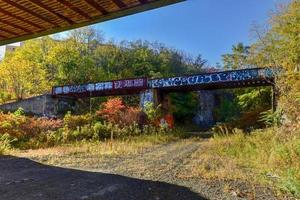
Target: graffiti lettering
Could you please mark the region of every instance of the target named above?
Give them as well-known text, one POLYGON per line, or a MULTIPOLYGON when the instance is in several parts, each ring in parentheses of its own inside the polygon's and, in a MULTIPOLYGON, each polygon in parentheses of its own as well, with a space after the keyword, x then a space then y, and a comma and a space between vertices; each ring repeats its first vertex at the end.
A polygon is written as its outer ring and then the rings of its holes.
POLYGON ((133 79, 123 80, 119 80, 113 81, 113 85, 114 87, 112 88, 116 89, 137 88, 146 87, 146 79, 142 79, 142 78, 140 79, 133 79))
POLYGON ((113 82, 99 82, 101 83, 96 83, 95 86, 95 90, 98 91, 107 90, 111 90, 113 87, 113 82))
POLYGON ((207 74, 195 75, 191 76, 177 77, 168 78, 156 79, 151 80, 150 86, 153 88, 170 87, 201 84, 210 84, 222 82, 235 81, 249 80, 259 78, 259 70, 257 69, 244 69, 246 70, 242 70, 223 72, 218 72, 207 74))
POLYGON ((66 86, 60 87, 62 86, 56 87, 53 89, 53 93, 56 95, 62 94, 77 93, 91 92, 96 91, 109 90, 113 88, 112 85, 114 84, 111 82, 101 82, 97 83, 93 83, 82 85, 76 85, 66 86))
POLYGON ((266 78, 270 78, 274 77, 275 69, 263 68, 265 69, 246 69, 229 71, 217 72, 187 76, 182 76, 167 78, 163 78, 148 80, 145 78, 141 78, 111 81, 95 83, 91 83, 82 85, 62 86, 54 87, 52 91, 54 95, 59 95, 77 93, 87 93, 95 91, 100 91, 128 89, 133 89, 142 90, 154 88, 162 88, 175 87, 197 85, 201 85, 221 83, 231 82, 246 81, 255 84, 255 81, 260 81, 266 78))

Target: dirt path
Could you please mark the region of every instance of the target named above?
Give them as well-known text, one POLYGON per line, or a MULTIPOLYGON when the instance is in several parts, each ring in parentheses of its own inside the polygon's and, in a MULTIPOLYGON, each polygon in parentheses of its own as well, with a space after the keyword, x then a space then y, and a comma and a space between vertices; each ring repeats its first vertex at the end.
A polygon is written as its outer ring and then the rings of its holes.
POLYGON ((190 142, 173 143, 167 144, 169 145, 164 145, 149 152, 143 153, 127 159, 119 163, 117 167, 111 170, 111 172, 115 172, 119 173, 120 172, 128 175, 137 176, 145 178, 148 178, 152 180, 165 180, 171 178, 176 175, 176 171, 179 170, 182 165, 188 160, 190 155, 198 149, 200 143, 190 142))
POLYGON ((189 188, 193 191, 208 199, 269 199, 271 200, 276 198, 271 189, 258 186, 255 188, 249 184, 237 181, 220 181, 218 180, 212 181, 199 178, 195 179, 183 179, 180 175, 187 167, 192 160, 191 159, 193 153, 201 151, 202 145, 206 140, 187 139, 158 146, 135 155, 113 159, 109 158, 103 160, 101 166, 88 170, 117 174, 149 180, 171 183, 189 188), (226 187, 230 187, 231 191, 225 191, 226 187), (254 195, 252 194, 258 192, 254 195))
MULTIPOLYGON (((184 179, 179 176, 185 170, 187 165, 191 162, 191 157, 195 152, 200 151, 203 145, 201 141, 192 139, 188 139, 152 147, 141 152, 133 155, 118 157, 108 157, 103 159, 99 159, 87 166, 78 168, 76 163, 68 163, 65 169, 63 159, 61 167, 56 167, 40 164, 34 161, 26 159, 14 157, 0 157, 0 199, 11 200, 43 200, 58 199, 67 200, 86 199, 109 200, 114 199, 123 200, 146 199, 161 200, 176 199, 180 200, 221 199, 276 199, 270 190, 264 188, 260 195, 253 196, 249 195, 240 195, 231 191, 224 191, 224 187, 230 185, 246 192, 250 190, 248 184, 235 181, 210 181, 199 178, 195 179, 184 179)), ((87 156, 86 159, 92 159, 87 156)))

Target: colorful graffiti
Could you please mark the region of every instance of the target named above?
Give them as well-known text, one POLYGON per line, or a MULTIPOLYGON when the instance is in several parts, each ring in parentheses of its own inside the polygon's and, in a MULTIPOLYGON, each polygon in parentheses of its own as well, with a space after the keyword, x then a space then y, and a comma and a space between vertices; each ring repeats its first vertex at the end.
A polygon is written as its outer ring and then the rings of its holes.
POLYGON ((81 85, 57 86, 59 87, 53 87, 53 94, 56 95, 66 94, 81 93, 94 92, 98 92, 112 90, 128 89, 141 88, 146 88, 147 86, 147 79, 143 78, 139 78, 137 79, 131 79, 119 80, 103 82, 85 84, 81 85))
POLYGON ((53 88, 53 94, 56 95, 64 94, 79 93, 91 92, 98 91, 111 90, 113 87, 113 82, 101 82, 97 83, 93 83, 81 85, 60 86, 53 88))
POLYGON ((116 89, 120 89, 137 88, 143 88, 147 87, 147 79, 145 78, 139 78, 137 79, 120 80, 113 81, 113 85, 114 87, 112 88, 116 89))
POLYGON ((174 87, 189 86, 196 85, 217 84, 231 82, 254 81, 258 81, 263 80, 267 78, 271 78, 275 75, 273 69, 263 68, 258 69, 246 69, 229 71, 217 72, 202 74, 187 76, 182 76, 166 78, 155 79, 149 80, 146 78, 126 79, 122 80, 116 80, 103 82, 93 83, 78 85, 62 86, 54 87, 52 91, 54 95, 81 94, 83 94, 87 96, 93 92, 97 92, 96 95, 100 92, 110 91, 110 94, 114 94, 114 90, 119 95, 118 91, 129 90, 135 90, 135 92, 143 91, 147 89, 163 88, 174 87))
POLYGON ((155 94, 154 95, 155 91, 152 89, 148 89, 140 93, 140 106, 141 108, 145 108, 146 104, 150 102, 154 102, 155 96, 154 98, 155 94))
POLYGON ((221 72, 217 72, 213 73, 196 75, 166 78, 156 79, 150 80, 149 84, 151 88, 155 88, 174 87, 190 85, 205 84, 211 84, 223 82, 228 82, 241 81, 252 80, 256 79, 265 78, 271 75, 269 72, 264 69, 246 69, 244 70, 227 71, 221 72))

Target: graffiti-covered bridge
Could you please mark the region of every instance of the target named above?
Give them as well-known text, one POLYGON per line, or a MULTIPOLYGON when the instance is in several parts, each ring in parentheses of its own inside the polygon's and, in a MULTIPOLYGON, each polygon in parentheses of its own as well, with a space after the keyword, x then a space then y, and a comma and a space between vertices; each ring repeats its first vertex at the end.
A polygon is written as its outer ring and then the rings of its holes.
MULTIPOLYGON (((274 86, 274 71, 267 68, 254 68, 252 69, 247 69, 227 71, 221 71, 173 77, 151 79, 147 77, 116 80, 109 80, 100 82, 72 85, 56 86, 52 88, 52 94, 34 97, 17 102, 10 103, 0 106, 0 109, 6 111, 14 111, 21 106, 26 112, 44 116, 56 116, 64 113, 69 110, 77 111, 78 107, 79 99, 86 98, 108 96, 131 95, 140 95, 140 105, 143 109, 147 102, 151 102, 155 104, 161 104, 164 113, 169 113, 171 104, 169 94, 173 92, 180 92, 197 91, 199 96, 199 106, 195 118, 196 124, 204 127, 208 127, 214 124, 213 111, 216 105, 216 97, 224 94, 216 89, 268 86, 274 86)), ((277 103, 274 103, 274 108, 277 103)))
POLYGON ((161 104, 163 113, 166 115, 170 113, 171 103, 169 96, 169 93, 176 92, 198 91, 199 99, 199 107, 194 121, 199 125, 203 127, 209 127, 214 124, 213 111, 216 105, 215 101, 217 93, 212 91, 217 89, 266 86, 273 86, 274 80, 273 70, 266 68, 255 68, 251 69, 247 69, 227 71, 221 71, 209 73, 202 73, 198 74, 154 79, 144 78, 139 78, 115 80, 77 85, 69 85, 53 87, 52 94, 55 97, 64 97, 83 98, 105 96, 112 96, 125 95, 140 94, 140 105, 143 109, 148 101, 156 104, 161 104))
POLYGON ((152 79, 146 78, 138 78, 106 81, 100 82, 75 85, 55 86, 52 90, 52 95, 57 96, 68 96, 81 98, 88 97, 108 96, 138 94, 147 90, 158 90, 166 92, 206 90, 211 90, 225 88, 229 88, 252 87, 273 85, 273 71, 268 68, 254 68, 252 69, 248 69, 225 71, 188 75, 173 77, 152 79))
POLYGON ((198 74, 173 77, 152 79, 146 78, 137 78, 117 80, 113 80, 100 82, 75 85, 55 86, 52 90, 52 95, 57 96, 69 96, 78 98, 91 97, 124 95, 137 94, 149 90, 158 90, 162 92, 176 92, 185 91, 208 90, 227 88, 253 87, 273 85, 273 71, 268 68, 254 68, 252 69, 247 69, 215 72, 209 73, 202 73, 198 74))

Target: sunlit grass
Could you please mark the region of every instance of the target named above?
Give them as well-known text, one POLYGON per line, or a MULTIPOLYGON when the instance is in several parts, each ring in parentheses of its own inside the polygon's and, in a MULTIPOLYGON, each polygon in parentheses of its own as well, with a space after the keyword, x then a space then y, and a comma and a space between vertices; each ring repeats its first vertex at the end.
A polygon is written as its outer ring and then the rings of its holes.
POLYGON ((87 168, 88 167, 97 167, 98 163, 104 159, 108 157, 115 157, 128 156, 132 154, 136 154, 146 149, 154 146, 160 144, 166 143, 172 141, 178 140, 179 138, 171 134, 154 134, 152 135, 144 135, 133 137, 126 139, 121 139, 110 141, 111 140, 101 141, 83 141, 67 144, 57 146, 49 148, 29 150, 11 150, 10 154, 21 157, 26 157, 34 160, 52 165, 65 166, 76 167, 80 168, 81 167, 87 168))
POLYGON ((188 171, 182 176, 197 177, 204 177, 210 179, 222 179, 243 180, 249 183, 254 183, 265 184, 290 193, 298 197, 300 196, 300 138, 298 133, 295 133, 293 137, 284 137, 279 133, 277 128, 272 129, 258 130, 249 135, 240 132, 230 135, 218 135, 203 144, 202 149, 193 154, 191 166, 187 167, 188 171))

